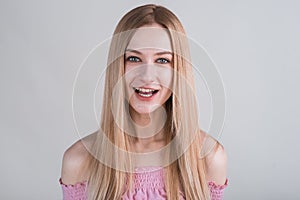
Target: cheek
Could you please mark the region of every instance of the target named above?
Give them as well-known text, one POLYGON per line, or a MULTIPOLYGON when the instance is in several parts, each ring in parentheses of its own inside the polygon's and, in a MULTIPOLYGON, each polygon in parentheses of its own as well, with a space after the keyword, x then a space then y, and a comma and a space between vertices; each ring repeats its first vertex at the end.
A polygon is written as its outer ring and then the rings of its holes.
POLYGON ((159 77, 161 82, 164 87, 170 89, 170 90, 173 88, 171 88, 173 80, 173 69, 171 68, 167 68, 162 70, 159 72, 159 77))
POLYGON ((132 69, 132 66, 127 64, 126 65, 125 63, 124 68, 125 73, 126 73, 132 69))
POLYGON ((129 62, 125 62, 124 67, 124 69, 125 73, 131 71, 136 68, 142 65, 139 63, 129 62))
POLYGON ((124 67, 124 72, 126 77, 124 78, 129 79, 133 79, 140 76, 142 73, 141 74, 142 69, 141 69, 140 65, 133 63, 131 64, 126 64, 124 67))
POLYGON ((172 94, 172 90, 168 89, 169 88, 164 88, 164 91, 163 92, 160 100, 161 104, 163 104, 169 99, 172 94))
POLYGON ((124 86, 123 86, 125 89, 126 94, 126 98, 127 100, 132 96, 134 92, 131 86, 132 86, 132 83, 134 80, 135 75, 132 72, 130 68, 131 67, 125 67, 125 72, 123 76, 124 86))
POLYGON ((134 69, 134 66, 130 65, 126 65, 124 71, 124 78, 126 82, 127 83, 131 83, 133 80, 135 76, 137 76, 136 70, 132 70, 134 69))

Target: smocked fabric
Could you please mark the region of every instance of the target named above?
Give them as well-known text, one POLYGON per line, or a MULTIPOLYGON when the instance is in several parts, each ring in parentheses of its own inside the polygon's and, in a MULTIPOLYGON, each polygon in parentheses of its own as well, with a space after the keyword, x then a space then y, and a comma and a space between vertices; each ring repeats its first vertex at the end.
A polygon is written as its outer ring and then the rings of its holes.
MULTIPOLYGON (((135 172, 133 175, 133 187, 122 195, 122 200, 166 200, 167 196, 166 191, 164 187, 164 182, 163 167, 142 167, 140 168, 136 168, 135 172)), ((78 183, 74 185, 68 185, 64 184, 60 177, 59 182, 62 186, 63 196, 63 200, 87 200, 87 188, 88 182, 86 181, 78 183)), ((228 180, 227 179, 224 185, 217 185, 213 182, 209 182, 208 185, 210 192, 211 200, 222 200, 223 196, 224 190, 228 184, 228 180)), ((185 200, 184 196, 182 192, 180 192, 180 200, 185 200)))

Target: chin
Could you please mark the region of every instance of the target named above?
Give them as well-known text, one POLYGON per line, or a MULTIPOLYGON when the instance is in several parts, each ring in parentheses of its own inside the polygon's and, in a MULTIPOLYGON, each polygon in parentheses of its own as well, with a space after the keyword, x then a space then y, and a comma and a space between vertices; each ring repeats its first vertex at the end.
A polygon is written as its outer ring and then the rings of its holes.
POLYGON ((148 114, 152 113, 155 109, 156 108, 143 107, 139 108, 141 107, 137 108, 134 107, 135 112, 139 113, 140 114, 148 114))
POLYGON ((131 105, 131 106, 135 111, 136 112, 140 114, 147 114, 151 113, 157 109, 159 107, 156 105, 145 105, 147 106, 143 105, 131 105))

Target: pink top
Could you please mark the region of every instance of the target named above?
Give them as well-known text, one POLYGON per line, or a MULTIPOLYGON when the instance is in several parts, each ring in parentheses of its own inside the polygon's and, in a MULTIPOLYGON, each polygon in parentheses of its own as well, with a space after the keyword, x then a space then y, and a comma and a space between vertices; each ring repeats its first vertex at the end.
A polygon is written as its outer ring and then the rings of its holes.
MULTIPOLYGON (((164 187, 163 178, 163 167, 147 167, 145 168, 139 168, 135 170, 134 177, 134 185, 133 189, 127 192, 122 196, 122 200, 144 200, 148 199, 153 200, 153 199, 158 200, 166 200, 167 198, 166 192, 164 187)), ((87 200, 87 181, 81 182, 74 185, 68 185, 64 184, 60 177, 59 182, 62 186, 63 196, 63 200, 87 200)), ((228 183, 227 179, 224 185, 219 186, 212 182, 209 182, 208 184, 210 191, 211 200, 222 200, 224 190, 228 183)), ((181 200, 185 199, 183 193, 181 193, 181 200)))

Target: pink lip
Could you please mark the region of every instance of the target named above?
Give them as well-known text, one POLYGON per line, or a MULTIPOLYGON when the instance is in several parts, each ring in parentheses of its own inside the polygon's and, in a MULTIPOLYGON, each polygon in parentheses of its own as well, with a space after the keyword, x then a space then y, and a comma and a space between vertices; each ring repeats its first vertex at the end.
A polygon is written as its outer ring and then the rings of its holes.
POLYGON ((150 101, 155 98, 155 97, 159 92, 158 90, 158 92, 154 94, 150 97, 145 97, 138 95, 140 94, 134 93, 134 94, 139 100, 146 101, 150 101))

